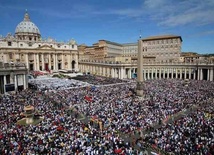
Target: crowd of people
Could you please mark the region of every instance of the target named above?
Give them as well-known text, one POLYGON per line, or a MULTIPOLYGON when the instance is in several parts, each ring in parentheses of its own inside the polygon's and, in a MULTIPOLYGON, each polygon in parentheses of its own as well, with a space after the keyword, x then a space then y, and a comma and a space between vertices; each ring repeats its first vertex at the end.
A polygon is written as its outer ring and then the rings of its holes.
MULTIPOLYGON (((168 117, 193 106, 200 106, 214 96, 214 91, 210 91, 214 86, 214 82, 190 80, 189 86, 186 87, 183 80, 171 79, 151 80, 145 81, 144 88, 145 97, 143 99, 136 96, 132 90, 137 86, 134 81, 115 83, 115 80, 108 79, 110 86, 103 85, 98 87, 89 86, 73 89, 67 89, 52 91, 30 90, 25 90, 15 95, 6 95, 1 98, 0 111, 0 125, 1 129, 0 134, 0 154, 22 153, 35 154, 67 154, 102 155, 107 154, 111 155, 118 154, 129 155, 142 154, 143 148, 136 148, 136 141, 130 139, 135 133, 150 129, 155 123, 160 123, 168 117), (23 117, 21 115, 25 104, 32 104, 43 116, 45 119, 36 126, 30 125, 25 126, 17 125, 16 122, 23 117), (74 109, 78 114, 82 114, 89 119, 81 120, 75 116, 68 113, 68 109, 74 109)), ((180 154, 190 151, 190 153, 201 152, 202 148, 205 153, 213 153, 213 109, 208 104, 203 108, 188 115, 188 116, 174 122, 151 132, 151 134, 144 135, 144 141, 148 143, 153 144, 166 151, 174 152, 180 154), (208 118, 203 117, 205 113, 210 113, 208 118), (193 150, 192 146, 197 143, 197 149, 193 150), (193 140, 193 136, 198 136, 193 140)), ((97 79, 90 78, 88 81, 96 83, 97 79)), ((106 84, 105 78, 102 83, 106 84)))
POLYGON ((42 91, 49 90, 58 90, 74 88, 83 87, 90 85, 90 84, 85 82, 79 81, 72 79, 64 79, 48 77, 44 77, 46 78, 33 79, 29 81, 29 84, 30 86, 42 91))
POLYGON ((146 135, 144 140, 152 145, 156 147, 158 147, 167 152, 173 152, 176 154, 181 154, 210 155, 214 154, 214 119, 213 115, 214 109, 213 110, 214 105, 213 100, 212 102, 208 102, 205 107, 201 107, 195 111, 179 119, 172 123, 170 123, 166 125, 161 128, 155 130, 146 135))
POLYGON ((108 77, 110 78, 105 77, 92 75, 88 74, 89 75, 79 75, 75 77, 71 78, 74 79, 79 80, 90 83, 90 84, 97 85, 104 85, 116 83, 123 83, 123 80, 116 78, 112 78, 108 77))

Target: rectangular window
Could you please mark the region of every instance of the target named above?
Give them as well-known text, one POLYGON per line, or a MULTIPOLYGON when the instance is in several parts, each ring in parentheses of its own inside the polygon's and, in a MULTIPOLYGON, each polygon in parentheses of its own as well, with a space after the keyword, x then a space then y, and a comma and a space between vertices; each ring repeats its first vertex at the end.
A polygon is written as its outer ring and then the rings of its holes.
POLYGON ((12 46, 12 42, 9 41, 8 44, 8 46, 12 46))

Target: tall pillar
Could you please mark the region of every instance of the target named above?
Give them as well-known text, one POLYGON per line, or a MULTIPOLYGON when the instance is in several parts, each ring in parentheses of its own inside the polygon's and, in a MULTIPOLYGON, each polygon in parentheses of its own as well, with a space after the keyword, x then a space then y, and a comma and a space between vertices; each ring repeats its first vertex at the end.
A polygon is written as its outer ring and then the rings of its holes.
POLYGON ((147 78, 146 77, 146 73, 147 73, 146 69, 143 70, 143 76, 145 81, 147 78))
POLYGON ((180 69, 180 79, 182 79, 183 69, 180 69))
POLYGON ((34 71, 39 69, 37 69, 37 64, 36 53, 33 54, 34 60, 34 71))
POLYGON ((169 68, 167 68, 167 79, 169 79, 169 68))
POLYGON ((56 56, 57 55, 53 54, 53 70, 56 70, 56 56))
POLYGON ((45 64, 46 62, 44 60, 44 54, 42 52, 41 56, 42 66, 42 70, 45 70, 45 64))
POLYGON ((14 75, 14 82, 15 90, 16 92, 18 87, 17 82, 17 75, 14 75))
POLYGON ((132 77, 131 72, 131 68, 129 68, 128 71, 128 78, 131 79, 132 77))
POLYGON ((4 82, 4 86, 3 84, 4 88, 4 93, 6 93, 6 86, 5 85, 7 84, 6 79, 6 75, 3 76, 4 80, 3 78, 4 82))
POLYGON ((58 70, 58 55, 56 53, 55 58, 55 69, 58 70))
POLYGON ((111 68, 111 77, 114 78, 114 68, 111 68))
POLYGON ((200 80, 200 69, 198 67, 198 69, 197 72, 198 70, 197 75, 197 80, 200 80))
POLYGON ((106 76, 105 66, 104 68, 103 66, 102 71, 102 75, 105 76, 106 76))
POLYGON ((178 76, 177 68, 175 69, 176 71, 176 78, 177 80, 178 76))
POLYGON ((51 56, 49 52, 48 57, 48 69, 51 70, 51 56))
POLYGON ((159 79, 161 79, 162 69, 163 68, 159 68, 159 79))
POLYGON ((26 86, 27 81, 26 83, 26 75, 25 74, 21 75, 23 76, 23 85, 24 89, 28 88, 26 86))
POLYGON ((211 68, 210 73, 210 81, 213 81, 214 71, 213 73, 213 68, 211 68))
POLYGON ((210 69, 208 69, 207 72, 207 81, 210 81, 210 69))
POLYGON ((25 60, 26 68, 29 69, 29 62, 28 53, 25 53, 25 60))
POLYGON ((174 68, 170 69, 171 71, 171 79, 173 79, 174 75, 174 68))
POLYGON ((124 77, 124 68, 121 68, 121 79, 125 78, 124 77))
POLYGON ((40 63, 39 58, 39 54, 37 52, 36 56, 37 68, 37 70, 40 70, 40 63))
POLYGON ((200 80, 203 80, 203 71, 201 67, 200 72, 200 80))
POLYGON ((121 72, 119 68, 118 69, 118 78, 121 79, 121 72))
POLYGON ((139 96, 143 96, 144 92, 143 94, 143 52, 141 51, 142 49, 142 44, 143 44, 142 40, 138 40, 138 54, 137 69, 137 86, 136 91, 137 89, 137 95, 139 96))

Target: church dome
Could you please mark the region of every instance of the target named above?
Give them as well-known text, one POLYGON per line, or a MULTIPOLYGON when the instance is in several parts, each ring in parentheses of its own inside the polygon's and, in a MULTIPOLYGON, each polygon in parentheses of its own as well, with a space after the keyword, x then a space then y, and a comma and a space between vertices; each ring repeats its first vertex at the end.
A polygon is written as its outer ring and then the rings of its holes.
POLYGON ((40 32, 38 28, 34 23, 30 21, 30 18, 27 12, 26 11, 24 18, 24 20, 17 25, 15 32, 16 34, 19 33, 30 33, 39 34, 40 36, 40 32))

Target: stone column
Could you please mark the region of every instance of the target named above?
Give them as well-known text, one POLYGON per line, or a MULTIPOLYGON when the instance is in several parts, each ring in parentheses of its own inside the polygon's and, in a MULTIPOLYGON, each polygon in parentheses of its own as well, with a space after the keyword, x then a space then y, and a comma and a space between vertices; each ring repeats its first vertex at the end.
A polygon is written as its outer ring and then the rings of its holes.
POLYGON ((193 74, 193 78, 195 81, 196 77, 196 72, 194 70, 193 74))
POLYGON ((157 68, 155 68, 155 79, 157 79, 157 68))
POLYGON ((132 78, 131 69, 130 67, 128 70, 128 78, 131 79, 132 78))
POLYGON ((14 75, 14 82, 15 90, 16 92, 18 87, 17 82, 17 75, 14 75))
POLYGON ((24 89, 28 88, 26 86, 27 81, 26 80, 26 75, 25 74, 21 76, 23 76, 23 85, 24 89))
POLYGON ((200 80, 200 69, 198 67, 197 74, 197 80, 200 80))
POLYGON ((143 71, 144 80, 148 79, 146 77, 147 70, 145 68, 143 71))
POLYGON ((45 70, 45 64, 46 62, 44 60, 44 55, 45 54, 41 53, 41 57, 42 65, 42 70, 45 70))
POLYGON ((34 71, 37 70, 37 63, 36 54, 35 53, 33 54, 34 60, 34 71))
POLYGON ((184 72, 184 79, 186 79, 186 76, 187 72, 185 67, 184 72))
POLYGON ((167 68, 167 79, 169 79, 169 68, 167 68))
POLYGON ((140 50, 142 50, 142 46, 143 42, 142 40, 138 40, 138 54, 137 69, 137 90, 136 88, 137 92, 138 97, 139 96, 143 96, 144 92, 143 94, 143 52, 140 50))
POLYGON ((25 60, 26 68, 29 69, 29 64, 28 53, 25 53, 25 60))
POLYGON ((102 75, 105 76, 106 76, 105 66, 104 68, 103 66, 102 71, 102 75))
POLYGON ((165 68, 163 68, 163 79, 165 79, 165 68))
POLYGON ((48 57, 48 69, 51 70, 51 56, 49 52, 48 57))
POLYGON ((58 72, 58 55, 56 53, 55 58, 55 68, 58 72))
POLYGON ((111 68, 111 77, 114 78, 114 68, 111 68))
POLYGON ((214 77, 213 73, 214 75, 213 68, 211 68, 210 73, 210 81, 213 81, 213 75, 214 77))
POLYGON ((207 81, 210 81, 210 69, 208 69, 207 72, 207 81))
POLYGON ((159 68, 159 79, 161 79, 162 69, 163 68, 159 68))
POLYGON ((200 80, 203 80, 203 69, 201 67, 200 72, 200 80))
POLYGON ((174 75, 174 68, 169 69, 171 70, 171 79, 173 79, 174 75))
POLYGON ((3 79, 4 77, 3 81, 4 79, 4 86, 3 84, 4 88, 4 93, 6 93, 6 86, 5 86, 7 83, 6 79, 6 75, 4 75, 3 79))
POLYGON ((39 58, 39 54, 37 52, 36 56, 37 68, 37 70, 40 70, 40 63, 39 58))
POLYGON ((180 79, 182 79, 183 69, 180 69, 180 79))
POLYGON ((53 54, 53 70, 56 70, 56 56, 57 55, 53 54))

